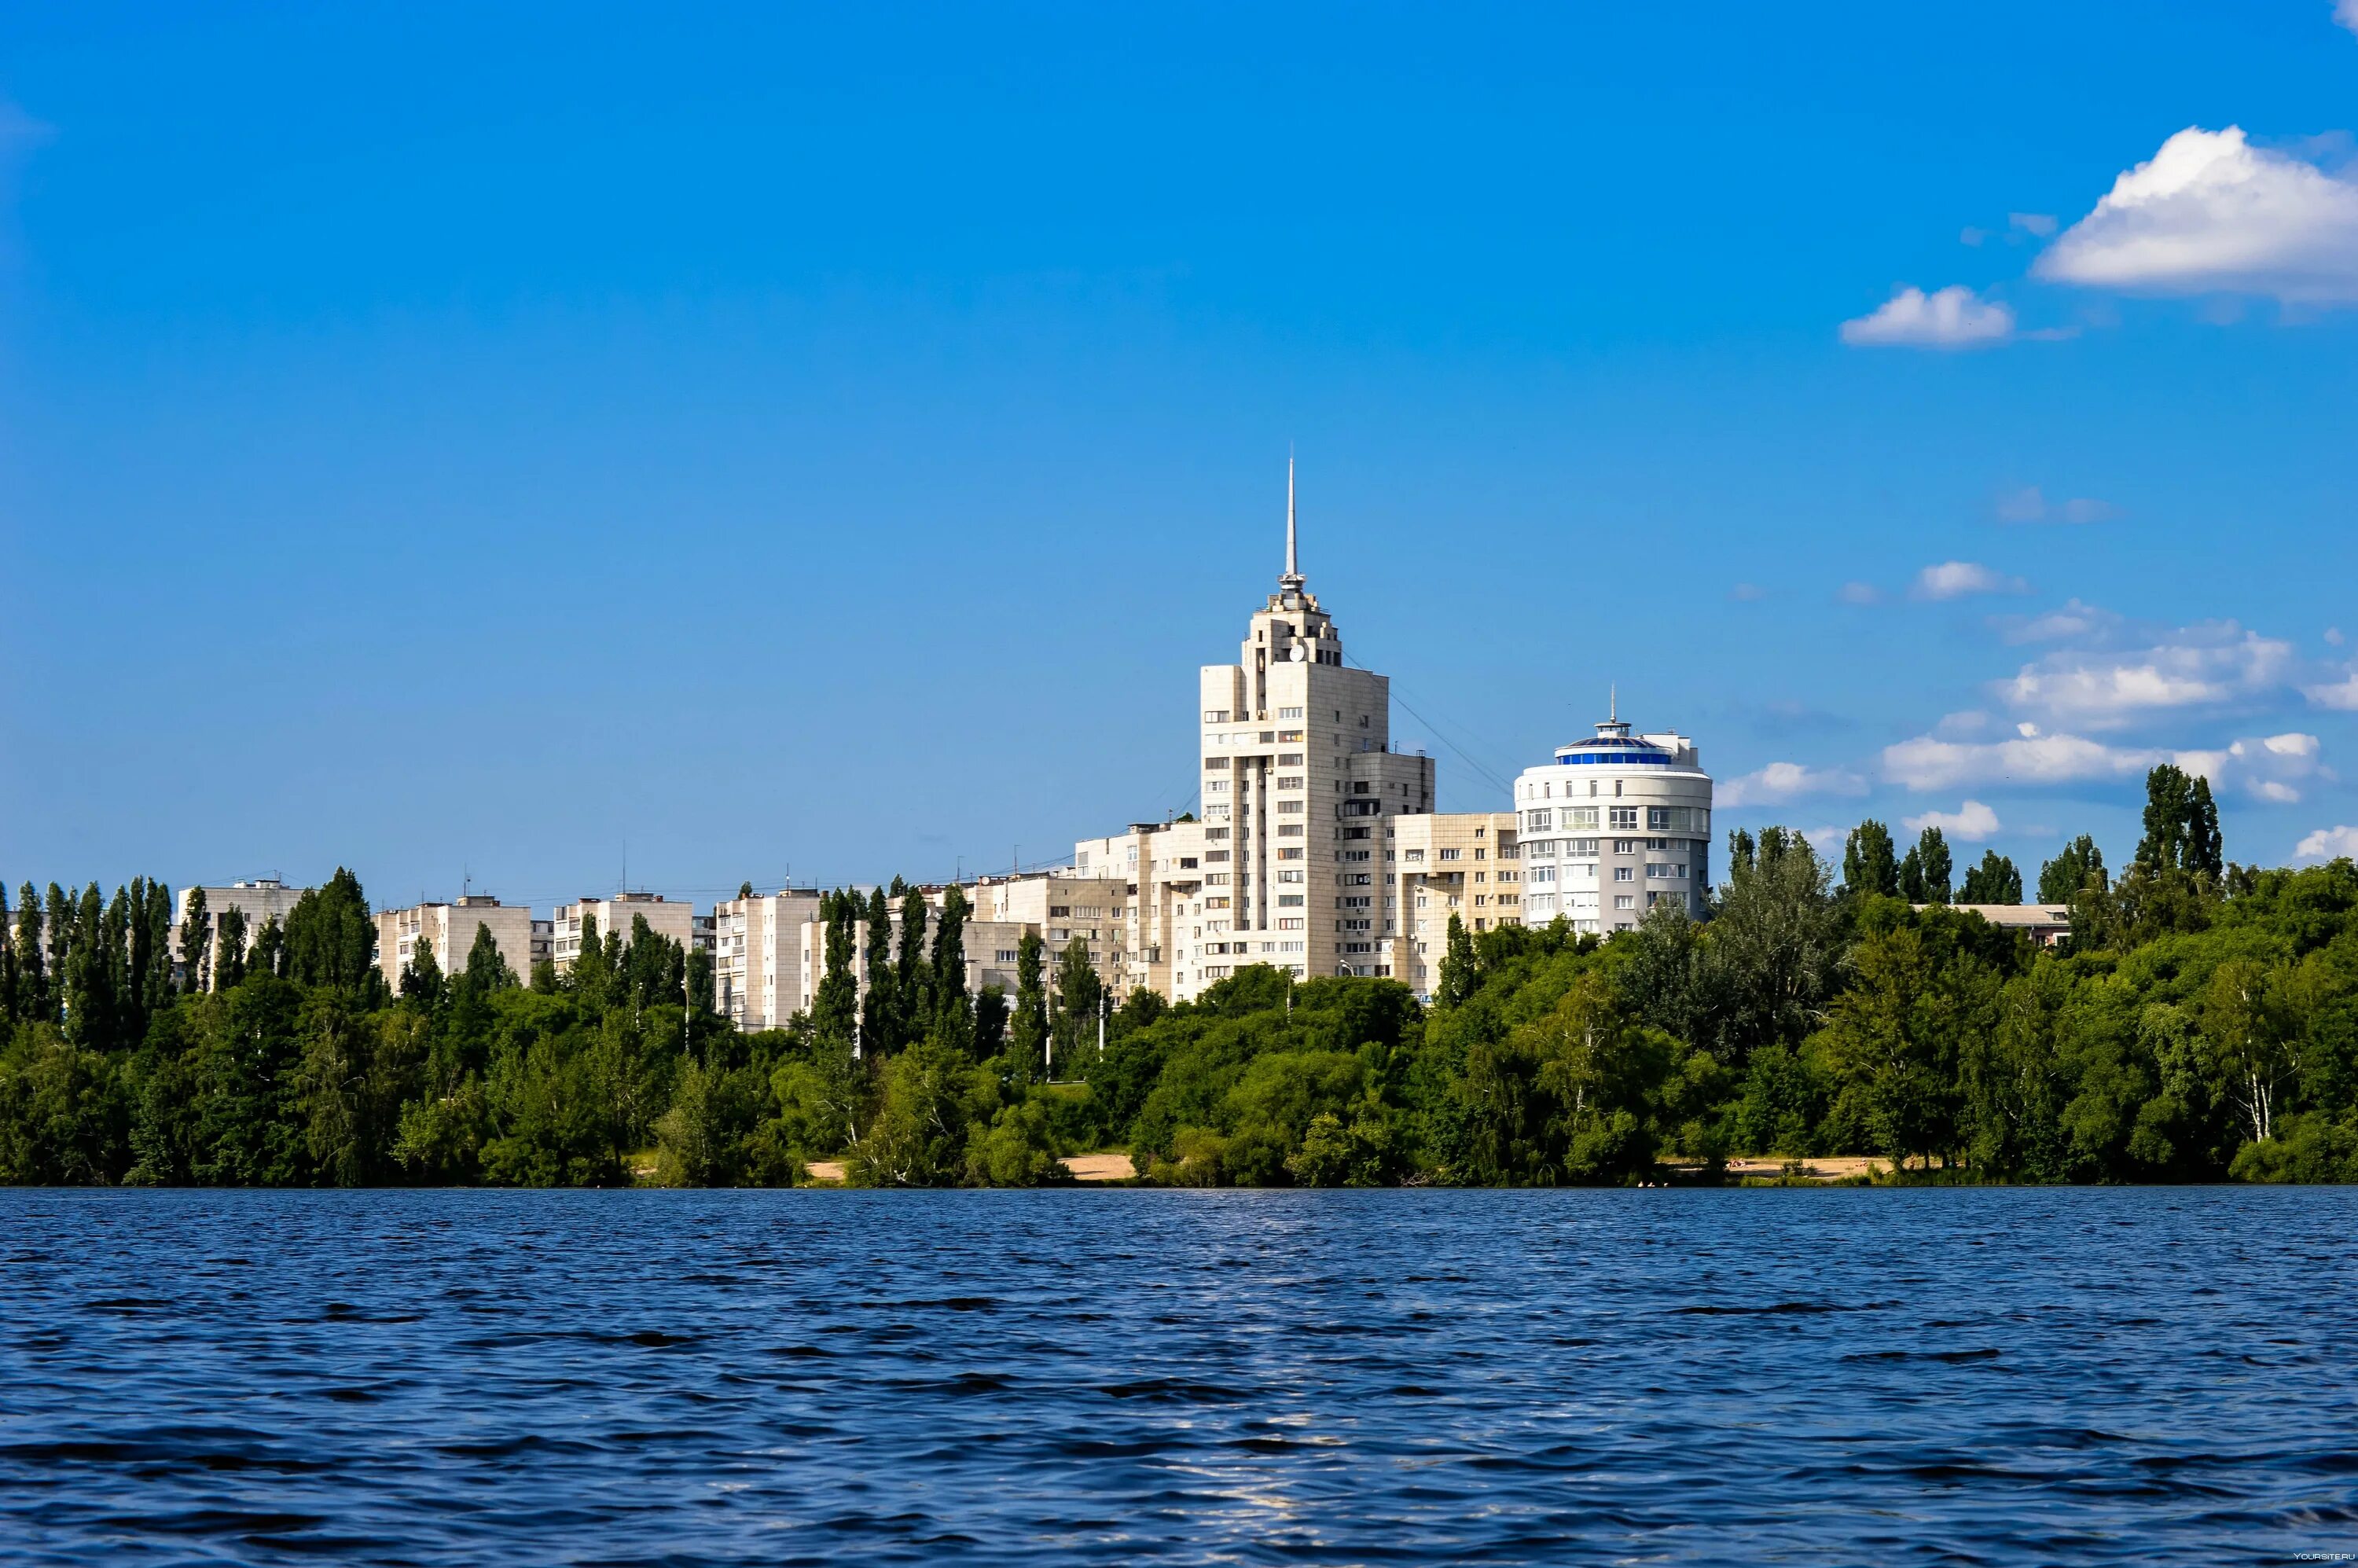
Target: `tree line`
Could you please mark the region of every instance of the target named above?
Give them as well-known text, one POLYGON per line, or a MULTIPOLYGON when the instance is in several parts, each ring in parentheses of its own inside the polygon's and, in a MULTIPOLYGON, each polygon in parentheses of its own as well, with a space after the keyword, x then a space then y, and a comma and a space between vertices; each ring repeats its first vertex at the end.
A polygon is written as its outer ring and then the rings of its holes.
POLYGON ((0 1181, 238 1184, 772 1184, 804 1180, 814 1162, 838 1160, 856 1184, 1027 1184, 1061 1179, 1065 1154, 1127 1149, 1146 1180, 1176 1184, 1549 1184, 1711 1176, 1732 1155, 1881 1154, 1915 1180, 2060 1182, 2358 1179, 2358 866, 2265 871, 2227 862, 2207 784, 2168 766, 2149 776, 2143 838, 2117 877, 2085 836, 2038 868, 2039 899, 2071 907, 2071 936, 2050 949, 1955 905, 2015 902, 2024 879, 2006 858, 1986 853, 1954 889, 1948 845, 1931 829, 1903 856, 1884 824, 1861 823, 1833 864, 1789 829, 1730 835, 1727 875, 1702 921, 1669 903, 1610 940, 1553 925, 1470 933, 1455 921, 1429 1004, 1397 982, 1242 969, 1192 1002, 1107 995, 1080 942, 1051 956, 1036 933, 1022 938, 1013 994, 968 988, 963 895, 933 903, 906 883, 823 897, 827 972, 809 1009, 780 1029, 744 1033, 714 1010, 710 959, 646 930, 587 934, 578 962, 515 976, 481 928, 462 970, 443 977, 424 947, 391 988, 370 962, 373 927, 358 880, 342 871, 274 926, 200 955, 201 917, 175 933, 161 884, 22 893, 0 926, 0 1181))

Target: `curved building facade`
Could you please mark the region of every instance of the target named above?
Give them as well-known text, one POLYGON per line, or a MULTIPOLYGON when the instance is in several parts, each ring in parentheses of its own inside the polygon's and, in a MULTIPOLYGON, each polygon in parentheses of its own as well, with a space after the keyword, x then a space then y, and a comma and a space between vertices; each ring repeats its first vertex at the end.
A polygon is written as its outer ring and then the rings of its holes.
POLYGON ((1596 725, 1595 737, 1559 748, 1552 762, 1524 770, 1515 786, 1520 867, 1521 919, 1528 925, 1543 925, 1562 916, 1577 931, 1602 934, 1634 928, 1650 908, 1667 900, 1679 900, 1692 916, 1702 916, 1707 895, 1712 785, 1692 741, 1674 732, 1639 735, 1617 716, 1596 725))

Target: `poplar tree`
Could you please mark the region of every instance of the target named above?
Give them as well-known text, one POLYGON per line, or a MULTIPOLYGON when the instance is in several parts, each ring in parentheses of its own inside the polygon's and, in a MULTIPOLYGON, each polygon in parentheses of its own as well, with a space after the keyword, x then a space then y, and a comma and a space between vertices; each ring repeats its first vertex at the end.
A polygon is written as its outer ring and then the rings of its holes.
POLYGON ((64 959, 65 1031, 70 1041, 98 1050, 110 1044, 111 1010, 110 979, 104 934, 105 913, 96 882, 86 885, 71 929, 71 940, 64 959))
POLYGON ((1968 870, 1958 902, 1966 904, 2019 904, 2023 889, 2020 872, 2011 860, 1991 849, 1985 849, 1981 863, 1968 870))
POLYGON ((928 1026, 931 1011, 927 968, 924 946, 929 909, 922 892, 895 877, 895 885, 900 888, 900 925, 895 967, 895 1001, 903 1030, 911 1039, 922 1034, 928 1026))
POLYGON ((2149 771, 2147 781, 2147 799, 2142 819, 2143 834, 2136 854, 2136 861, 2154 872, 2191 869, 2188 866, 2189 831, 2194 812, 2193 781, 2176 764, 2162 763, 2149 771))
POLYGON ((865 904, 865 974, 868 990, 862 1004, 860 1039, 870 1049, 880 1054, 898 1049, 906 1043, 907 1033, 899 1005, 897 975, 892 963, 891 906, 882 887, 871 890, 865 904))
POLYGON ((1935 826, 1929 826, 1922 830, 1917 848, 1909 855, 1915 863, 1922 897, 1911 898, 1911 902, 1945 904, 1952 902, 1952 865, 1951 851, 1942 829, 1935 826))
POLYGON ((1046 1049, 1050 1036, 1044 959, 1044 943, 1037 931, 1027 927, 1017 947, 1017 986, 1009 1029, 1009 1054, 1016 1076, 1027 1080, 1043 1076, 1048 1066, 1046 1049))
POLYGON ((1899 871, 1895 843, 1886 824, 1868 818, 1849 833, 1845 845, 1844 862, 1844 887, 1855 896, 1872 895, 1892 897, 1900 892, 1899 871))
POLYGON ((963 929, 969 906, 962 891, 954 885, 947 890, 935 926, 926 1000, 931 1036, 945 1045, 971 1055, 974 1041, 973 1017, 968 991, 963 929))
POLYGON ((191 888, 184 918, 179 928, 179 946, 184 991, 191 995, 206 990, 211 958, 212 931, 203 888, 191 888))
POLYGON ((2069 903, 2092 883, 2100 890, 2109 885, 2102 853, 2090 836, 2082 834, 2065 846, 2056 858, 2042 863, 2038 888, 2039 902, 2049 903, 2069 903))
POLYGON ((815 1033, 822 1044, 849 1050, 854 1043, 859 1013, 859 984, 855 968, 853 896, 848 892, 834 892, 823 900, 825 971, 813 998, 811 1014, 815 1033))
POLYGON ((2223 846, 2216 804, 2207 777, 2196 776, 2190 793, 2187 836, 2187 870, 2218 879, 2224 873, 2223 846))
POLYGON ((21 884, 14 946, 17 978, 16 1002, 13 1018, 17 1022, 34 1022, 55 1017, 49 1000, 41 903, 30 881, 21 884))
POLYGON ((1078 1077, 1094 1050, 1098 1015, 1105 990, 1092 964, 1087 941, 1075 936, 1059 956, 1056 968, 1054 1021, 1052 1028, 1055 1062, 1067 1078, 1078 1077))
POLYGON ((7 919, 6 892, 5 882, 0 882, 0 1028, 10 1026, 18 1021, 18 975, 14 945, 7 919))
POLYGON ((247 936, 247 920, 243 911, 233 907, 224 911, 219 919, 218 949, 212 964, 212 982, 214 990, 228 990, 242 984, 245 976, 250 946, 247 936))

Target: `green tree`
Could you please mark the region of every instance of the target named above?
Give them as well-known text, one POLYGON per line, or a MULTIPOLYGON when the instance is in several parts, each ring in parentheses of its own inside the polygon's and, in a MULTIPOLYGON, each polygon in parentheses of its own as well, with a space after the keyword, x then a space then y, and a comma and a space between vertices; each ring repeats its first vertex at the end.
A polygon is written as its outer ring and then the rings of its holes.
POLYGON ((2020 873, 2009 858, 2002 857, 1993 849, 1985 849, 1981 862, 1968 870, 1957 902, 1966 904, 2019 904, 2022 901, 2023 883, 2020 873))
POLYGON ((2135 861, 2154 872, 2196 869, 2189 863, 2191 833, 2198 815, 2193 780, 2175 763, 2161 763, 2149 771, 2147 780, 2147 801, 2143 815, 2143 831, 2135 861))
POLYGON ((1031 1082, 1045 1076, 1050 1037, 1046 984, 1044 978, 1044 944, 1037 930, 1027 927, 1019 940, 1017 951, 1017 986, 1009 1029, 1009 1053, 1012 1073, 1019 1082, 1031 1082))
POLYGON ((16 1007, 10 1017, 16 1022, 55 1021, 56 1010, 49 986, 42 908, 31 881, 21 884, 13 949, 16 957, 17 981, 16 1007))
POLYGON ((360 881, 350 871, 340 866, 327 883, 301 894, 284 925, 287 977, 307 986, 333 985, 359 990, 368 988, 373 979, 382 984, 373 962, 377 929, 360 881))
POLYGON ((222 912, 218 924, 218 951, 212 962, 212 982, 216 990, 232 989, 243 983, 246 971, 247 958, 251 950, 247 920, 243 911, 233 907, 222 912))
POLYGON ((899 1004, 897 971, 892 964, 891 906, 882 887, 871 890, 865 906, 865 969, 867 990, 862 1005, 860 1039, 869 1054, 882 1055, 899 1049, 906 1043, 909 1029, 899 1004))
POLYGON ((2043 903, 2069 903, 2092 883, 2101 888, 2108 885, 2102 852, 2090 836, 2082 834, 2068 843, 2057 857, 2042 863, 2038 886, 2039 901, 2043 903))
POLYGON ((1851 831, 1845 842, 1843 876, 1844 890, 1855 895, 1898 896, 1900 891, 1898 867, 1894 842, 1888 828, 1879 821, 1868 819, 1851 831))
POLYGON ((1472 938, 1457 914, 1453 912, 1448 922, 1445 950, 1433 996, 1437 1005, 1445 1008, 1458 1007, 1472 996, 1480 980, 1480 967, 1472 938))
POLYGON ((1068 1079, 1083 1077, 1096 1052, 1099 1013, 1107 1000, 1086 939, 1074 937, 1059 956, 1055 970, 1051 1032, 1051 1070, 1068 1079))
POLYGON ((1952 863, 1951 852, 1942 830, 1938 826, 1926 826, 1911 856, 1920 881, 1921 898, 1910 896, 1910 902, 1942 904, 1952 902, 1952 863))
POLYGON ((851 1050, 856 1037, 860 990, 854 965, 854 896, 846 891, 829 894, 823 902, 825 970, 812 1000, 812 1024, 816 1034, 823 1041, 851 1050))

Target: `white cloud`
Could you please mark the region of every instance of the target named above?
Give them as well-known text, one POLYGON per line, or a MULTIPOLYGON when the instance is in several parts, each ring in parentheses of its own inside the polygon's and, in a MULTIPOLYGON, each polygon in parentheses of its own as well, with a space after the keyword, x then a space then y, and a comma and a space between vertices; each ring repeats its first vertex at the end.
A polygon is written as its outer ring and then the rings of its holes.
POLYGON ((1756 772, 1714 787, 1716 804, 1731 806, 1781 803, 1806 795, 1856 795, 1864 792, 1866 784, 1859 775, 1838 769, 1814 769, 1789 762, 1775 762, 1756 772))
POLYGON ((2081 524, 2114 520, 2123 514, 2121 509, 2110 502, 2090 497, 2070 498, 2059 503, 2049 503, 2040 487, 2035 485, 2000 495, 1996 509, 1999 521, 2010 523, 2031 523, 2049 522, 2081 524))
POLYGON ((2115 747, 2084 737, 2060 733, 2026 736, 1997 741, 1975 742, 1921 736, 1887 747, 1881 755, 1885 776, 1912 789, 1930 791, 1970 784, 2004 782, 2019 784, 2045 784, 2123 778, 2140 774, 2164 757, 2152 749, 2115 747))
POLYGON ((2358 710, 2358 670, 2353 670, 2338 680, 2327 683, 2306 685, 2301 687, 2304 697, 2313 705, 2336 710, 2348 711, 2358 710))
POLYGON ((2018 578, 2008 578, 1983 565, 1960 561, 1951 561, 1923 568, 1915 580, 1911 594, 1920 600, 1946 600, 1979 594, 2028 592, 2028 584, 2018 578))
POLYGON ((1758 602, 1767 598, 1766 590, 1758 585, 1747 582, 1739 582, 1731 589, 1728 596, 1732 600, 1739 602, 1758 602))
MULTIPOLYGON (((2321 860, 2342 858, 2358 858, 2358 828, 2347 825, 2313 830, 2299 840, 2296 849, 2296 859, 2321 860)), ((2346 5, 2358 6, 2358 0, 2345 0, 2346 5)))
POLYGON ((2320 751, 2319 737, 2299 732, 2288 732, 2266 738, 2261 742, 2261 746, 2271 754, 2286 757, 2315 758, 2320 751))
POLYGON ((2009 212, 2008 219, 2010 226, 2038 237, 2050 236, 2056 232, 2059 222, 2054 215, 2042 213, 2009 212))
POLYGON ((2119 176, 2109 194, 2040 255, 2032 271, 2040 277, 2082 285, 2178 295, 2221 291, 2270 296, 2288 302, 2320 304, 2358 301, 2358 183, 2279 151, 2253 147, 2239 126, 2215 133, 2191 126, 2169 137, 2151 159, 2119 176))
POLYGON ((1801 830, 1802 836, 1822 857, 1832 857, 1846 841, 1847 830, 1840 827, 1828 826, 1801 830))
POLYGON ((1967 799, 1955 813, 1935 811, 1903 818, 1903 824, 1910 831, 1920 833, 1928 827, 1938 827, 1946 837, 1967 842, 1979 842, 1991 838, 2000 830, 2001 824, 1994 809, 1980 802, 1967 799))
POLYGON ((2293 786, 2275 780, 2261 780, 2253 784, 2253 793, 2263 800, 2277 804, 2297 804, 2301 798, 2300 792, 2293 786))
POLYGON ((2009 704, 2071 721, 2101 725, 2117 724, 2139 714, 2222 703, 2259 695, 2278 687, 2290 672, 2294 654, 2289 643, 2245 631, 2232 622, 2177 630, 2169 640, 2143 649, 2123 651, 2062 650, 2022 669, 1996 688, 2009 704))
POLYGON ((1856 606, 1867 606, 1881 603, 1885 596, 1880 589, 1868 583, 1855 581, 1844 584, 1836 592, 1837 600, 1845 604, 1856 606))
POLYGON ((2354 33, 2358 33, 2358 0, 2338 0, 2334 14, 2335 19, 2338 23, 2354 33))
POLYGON ((1970 288, 1958 284, 1928 295, 1917 287, 1906 287, 1869 315, 1842 324, 1841 341, 1853 345, 1955 349, 1986 346, 2012 337, 2016 321, 2012 310, 2003 304, 1982 300, 1970 288))
POLYGON ((2110 632, 2120 623, 2119 615, 2073 598, 2058 609, 2030 617, 2011 616, 1993 618, 1992 624, 2007 643, 2015 644, 2041 642, 2058 642, 2086 638, 2110 632))

